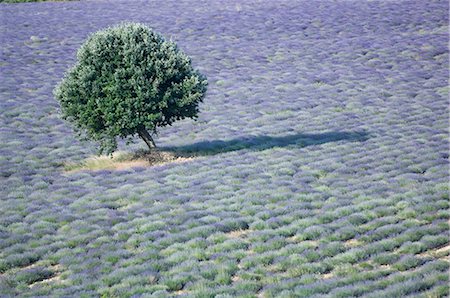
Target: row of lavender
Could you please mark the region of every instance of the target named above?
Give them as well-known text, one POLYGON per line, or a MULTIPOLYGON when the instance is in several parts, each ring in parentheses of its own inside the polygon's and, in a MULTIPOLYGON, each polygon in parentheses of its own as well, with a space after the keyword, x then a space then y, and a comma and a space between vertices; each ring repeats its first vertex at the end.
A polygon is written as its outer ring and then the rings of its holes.
POLYGON ((368 296, 445 296, 448 291, 448 150, 448 34, 448 6, 443 2, 400 1, 388 2, 226 1, 212 1, 196 7, 188 1, 84 2, 1 5, 2 15, 0 172, 2 180, 0 214, 0 296, 138 296, 145 294, 164 297, 171 295, 200 296, 368 296), (162 131, 157 141, 163 147, 200 156, 190 162, 121 171, 63 173, 62 162, 82 160, 96 151, 94 145, 77 142, 67 124, 61 121, 51 91, 74 59, 77 48, 89 33, 124 20, 145 22, 167 36, 171 36, 210 80, 210 87, 198 122, 184 121, 162 131))

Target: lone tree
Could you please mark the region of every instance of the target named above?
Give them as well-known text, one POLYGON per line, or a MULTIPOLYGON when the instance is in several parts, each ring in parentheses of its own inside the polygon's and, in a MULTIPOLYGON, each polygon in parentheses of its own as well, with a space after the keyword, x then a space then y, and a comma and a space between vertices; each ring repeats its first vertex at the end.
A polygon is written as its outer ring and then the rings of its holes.
POLYGON ((190 58, 177 48, 174 42, 168 41, 145 25, 134 23, 124 23, 117 26, 105 29, 91 35, 78 51, 76 64, 69 70, 53 92, 61 107, 63 118, 73 123, 79 135, 100 143, 100 153, 112 154, 117 148, 117 137, 130 140, 136 134, 142 138, 150 149, 156 146, 150 133, 157 134, 157 128, 170 125, 175 121, 186 118, 197 118, 199 103, 203 100, 207 86, 207 78, 192 68, 190 58))

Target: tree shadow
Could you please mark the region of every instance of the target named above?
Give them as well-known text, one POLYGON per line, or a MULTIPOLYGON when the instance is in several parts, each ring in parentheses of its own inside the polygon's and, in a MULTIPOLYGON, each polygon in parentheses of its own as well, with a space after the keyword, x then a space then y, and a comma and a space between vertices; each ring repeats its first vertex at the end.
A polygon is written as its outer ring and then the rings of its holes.
POLYGON ((361 142, 365 141, 369 138, 369 134, 364 131, 351 132, 339 131, 333 131, 335 132, 330 132, 315 134, 306 134, 302 133, 278 137, 264 136, 252 136, 239 138, 223 141, 224 140, 203 141, 188 145, 175 147, 163 147, 162 150, 172 152, 178 156, 205 156, 241 150, 245 150, 260 151, 276 147, 285 147, 289 146, 304 147, 323 144, 331 142, 343 141, 354 142, 361 142))

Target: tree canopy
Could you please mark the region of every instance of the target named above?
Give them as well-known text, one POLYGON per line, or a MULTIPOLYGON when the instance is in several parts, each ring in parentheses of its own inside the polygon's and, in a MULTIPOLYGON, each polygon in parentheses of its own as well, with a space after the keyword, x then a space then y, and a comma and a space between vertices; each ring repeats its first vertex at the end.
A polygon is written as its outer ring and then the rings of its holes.
POLYGON ((170 125, 175 121, 187 118, 196 118, 199 111, 198 106, 203 99, 207 88, 207 78, 192 67, 190 58, 179 49, 174 42, 165 40, 162 36, 145 25, 136 23, 125 23, 96 32, 91 35, 78 50, 76 64, 67 71, 64 78, 54 90, 55 97, 60 103, 63 118, 71 122, 80 135, 100 143, 100 152, 109 154, 117 149, 117 138, 129 139, 138 134, 150 148, 155 146, 151 134, 157 133, 157 128, 170 125))

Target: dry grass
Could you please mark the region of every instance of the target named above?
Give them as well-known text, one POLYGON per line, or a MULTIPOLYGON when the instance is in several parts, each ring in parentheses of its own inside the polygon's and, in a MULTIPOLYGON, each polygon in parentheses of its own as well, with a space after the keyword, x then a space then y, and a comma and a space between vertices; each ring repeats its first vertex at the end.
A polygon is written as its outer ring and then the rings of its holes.
POLYGON ((119 152, 114 153, 112 156, 92 156, 79 163, 67 163, 63 166, 66 173, 71 173, 83 171, 91 171, 110 170, 117 171, 141 167, 150 167, 170 163, 177 163, 184 162, 194 159, 190 156, 183 156, 170 152, 158 150, 154 150, 150 151, 139 151, 135 153, 119 152))
POLYGON ((335 276, 334 275, 334 274, 330 272, 331 273, 322 274, 321 277, 323 279, 329 279, 335 276))
POLYGON ((434 252, 438 254, 443 253, 449 253, 450 251, 450 244, 447 244, 446 246, 436 249, 434 252))
POLYGON ((254 230, 248 229, 246 230, 240 230, 232 231, 226 234, 227 237, 232 238, 238 238, 243 237, 249 233, 250 233, 254 230))
POLYGON ((190 293, 186 290, 179 290, 173 293, 178 296, 184 295, 190 293))
POLYGON ((356 247, 363 245, 364 243, 356 239, 351 239, 347 241, 344 244, 345 246, 349 248, 356 247))
POLYGON ((232 282, 237 282, 241 280, 243 280, 237 275, 235 275, 231 278, 232 282))

